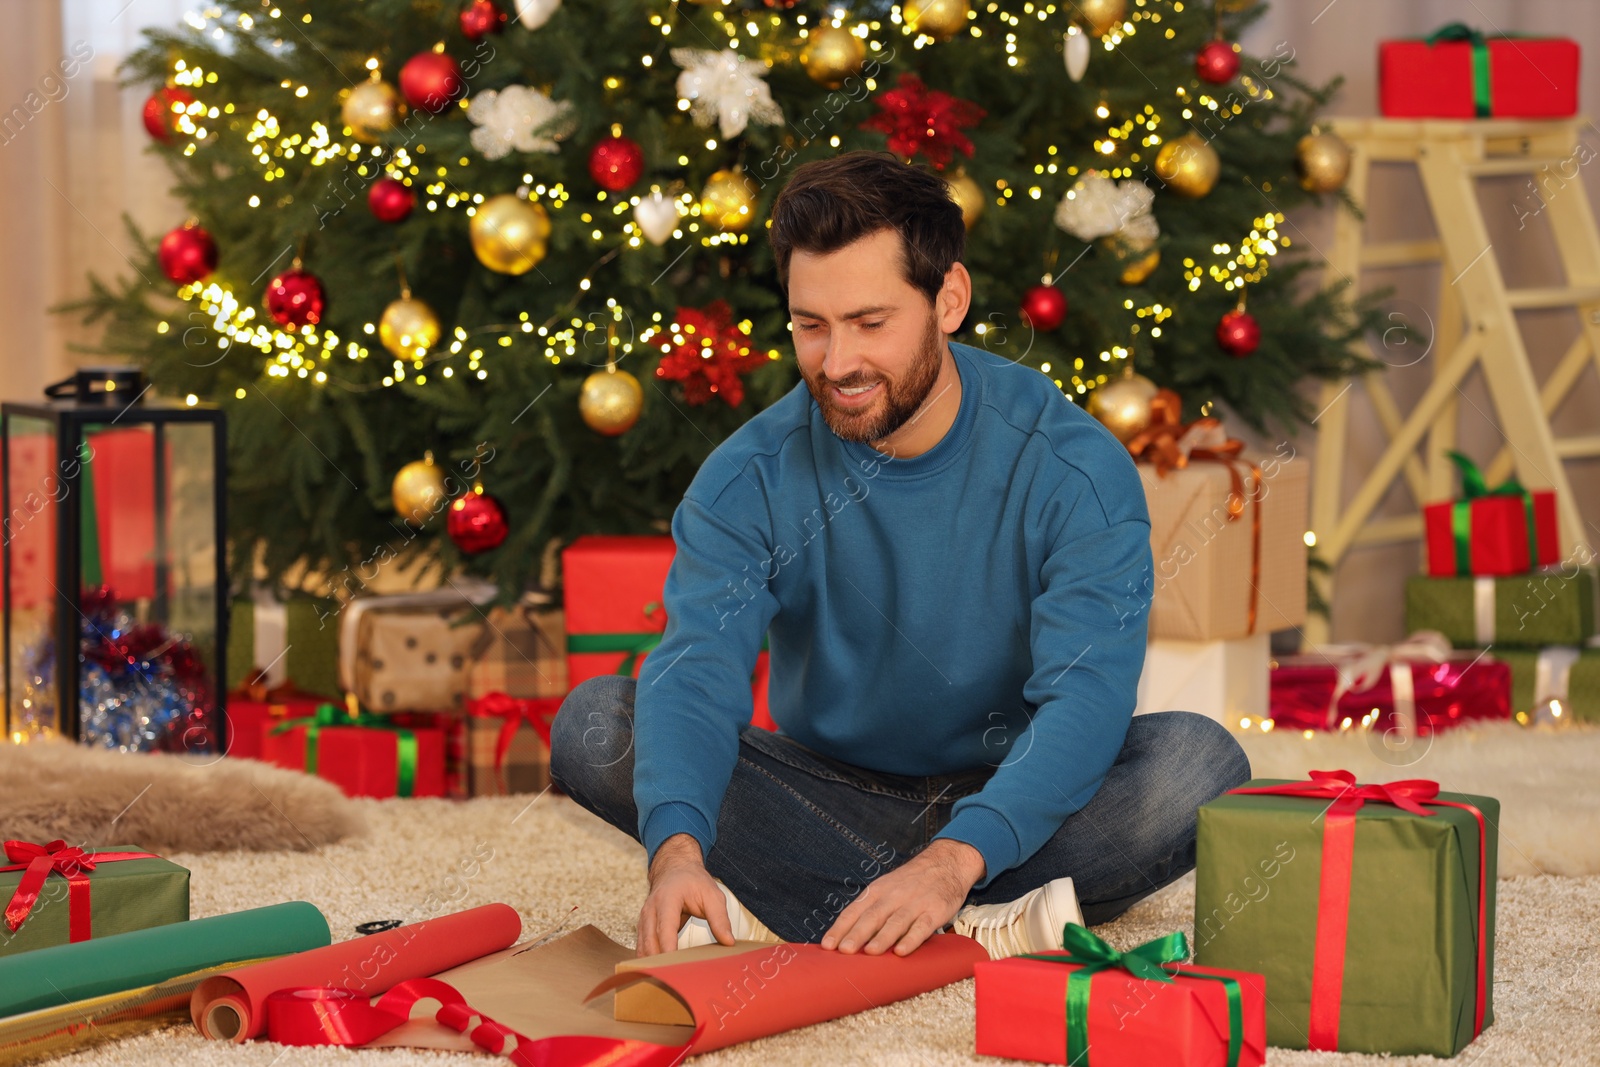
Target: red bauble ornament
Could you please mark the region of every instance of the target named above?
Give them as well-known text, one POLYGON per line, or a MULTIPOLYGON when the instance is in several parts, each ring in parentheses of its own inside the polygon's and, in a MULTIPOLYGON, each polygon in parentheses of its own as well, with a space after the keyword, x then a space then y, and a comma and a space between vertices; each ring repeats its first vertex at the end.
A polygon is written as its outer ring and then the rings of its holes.
POLYGON ((402 182, 391 177, 384 177, 375 182, 369 190, 368 200, 371 213, 379 220, 386 223, 397 223, 406 219, 414 209, 416 198, 414 191, 402 182))
POLYGON ((643 172, 644 160, 642 149, 637 143, 627 137, 616 136, 605 139, 596 144, 589 158, 589 171, 596 183, 606 190, 618 192, 627 188, 639 179, 643 172))
POLYGON ((1029 289, 1024 295, 1021 306, 1021 314, 1025 323, 1039 331, 1051 331, 1060 326, 1066 317, 1068 306, 1067 299, 1061 291, 1052 285, 1038 285, 1029 289))
POLYGON ((449 505, 447 520, 447 532, 454 544, 465 553, 473 554, 493 549, 502 543, 508 535, 508 523, 504 508, 496 498, 475 489, 458 498, 449 505))
POLYGON ((1197 76, 1204 81, 1216 84, 1225 84, 1233 80, 1240 68, 1240 60, 1231 43, 1218 39, 1207 43, 1197 52, 1195 65, 1197 76))
POLYGON ((507 15, 491 0, 470 0, 460 12, 459 20, 463 34, 470 40, 477 41, 488 35, 501 33, 507 21, 507 15))
POLYGON ((1235 357, 1241 358, 1254 352, 1259 345, 1261 334, 1260 325, 1254 317, 1242 309, 1235 309, 1222 316, 1216 330, 1217 340, 1222 349, 1235 357))
POLYGON ((193 223, 174 229, 164 236, 159 245, 158 258, 161 270, 172 281, 180 285, 186 285, 202 280, 215 270, 218 260, 218 251, 211 234, 193 223))
POLYGON ((442 112, 464 94, 466 86, 460 67, 452 57, 441 53, 426 51, 415 55, 404 64, 399 73, 398 82, 402 94, 410 106, 435 114, 442 112))
POLYGON ((314 274, 296 267, 275 276, 268 284, 264 300, 269 316, 279 325, 297 329, 320 322, 325 306, 325 298, 321 282, 314 274))
POLYGON ((172 109, 174 104, 187 105, 194 102, 194 97, 184 89, 175 87, 163 87, 152 93, 143 106, 142 117, 147 132, 155 139, 164 143, 169 142, 173 133, 177 132, 176 122, 177 116, 172 109))

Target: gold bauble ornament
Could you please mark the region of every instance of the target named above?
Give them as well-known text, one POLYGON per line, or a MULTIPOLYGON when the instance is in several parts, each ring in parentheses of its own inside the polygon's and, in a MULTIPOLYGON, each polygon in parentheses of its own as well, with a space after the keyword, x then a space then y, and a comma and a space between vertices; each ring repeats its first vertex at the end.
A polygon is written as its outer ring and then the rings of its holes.
POLYGON ((424 459, 407 463, 396 475, 392 484, 392 501, 398 515, 414 525, 422 525, 433 513, 444 508, 447 497, 444 470, 434 462, 431 451, 426 453, 424 459))
POLYGON ((756 196, 750 182, 739 169, 722 169, 712 174, 703 189, 700 200, 701 217, 722 231, 741 231, 755 219, 756 196))
POLYGON ((1076 4, 1076 14, 1086 24, 1089 34, 1098 38, 1122 24, 1125 20, 1127 7, 1126 0, 1079 0, 1076 4))
POLYGON ((845 28, 825 25, 812 31, 800 56, 800 62, 813 81, 829 89, 837 89, 849 78, 859 73, 865 60, 866 48, 863 40, 845 28))
POLYGON ((963 171, 946 178, 952 198, 960 207, 966 228, 970 230, 984 211, 985 203, 983 192, 976 182, 963 171))
POLYGON ((1099 245, 1124 263, 1124 268, 1118 279, 1123 285, 1138 285, 1146 279, 1160 263, 1160 251, 1154 247, 1155 238, 1131 240, 1120 233, 1099 239, 1099 245))
POLYGON ((479 205, 470 222, 470 235, 474 253, 483 265, 500 273, 515 275, 526 273, 544 258, 551 225, 545 209, 539 204, 512 194, 498 194, 479 205))
POLYGON ((381 318, 378 331, 380 339, 385 348, 398 358, 411 359, 419 358, 436 345, 442 330, 437 316, 429 304, 406 293, 386 306, 381 318))
POLYGON ((582 385, 579 402, 580 414, 587 425, 596 432, 609 436, 616 436, 624 433, 636 423, 642 410, 643 390, 636 377, 626 371, 616 369, 612 363, 607 368, 589 375, 582 385))
POLYGON ((371 80, 356 85, 350 89, 341 109, 341 118, 357 140, 369 143, 379 142, 384 133, 394 128, 405 113, 406 107, 398 91, 385 81, 371 80))
POLYGON ((1155 163, 1156 176, 1174 192, 1185 198, 1196 199, 1206 196, 1215 186, 1220 170, 1220 158, 1207 140, 1195 133, 1190 132, 1165 143, 1158 153, 1155 163))
POLYGON ((1300 177, 1300 184, 1309 191, 1317 193, 1330 193, 1342 188, 1348 176, 1351 164, 1350 150, 1344 141, 1333 133, 1319 132, 1303 136, 1296 146, 1296 169, 1300 177))
POLYGON ((967 24, 970 7, 968 0, 904 0, 901 6, 902 16, 907 26, 915 31, 942 41, 950 39, 964 30, 967 24))
POLYGON ((1087 410, 1124 444, 1149 426, 1151 418, 1151 403, 1158 390, 1151 380, 1130 370, 1127 374, 1107 382, 1091 391, 1087 401, 1087 410))

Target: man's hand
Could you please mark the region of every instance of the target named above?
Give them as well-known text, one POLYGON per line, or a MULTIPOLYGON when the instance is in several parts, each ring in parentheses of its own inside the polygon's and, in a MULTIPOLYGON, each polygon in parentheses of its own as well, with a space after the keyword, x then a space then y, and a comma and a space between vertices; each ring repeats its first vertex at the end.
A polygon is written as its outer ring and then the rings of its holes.
POLYGON ((906 956, 951 920, 960 909, 973 885, 983 877, 986 868, 980 852, 970 845, 948 839, 936 839, 907 863, 871 882, 843 912, 823 937, 821 947, 851 954, 859 949, 870 955, 881 954, 892 946, 897 955, 906 956))
POLYGON ((658 848, 649 870, 650 890, 639 917, 637 932, 637 956, 643 956, 676 950, 678 930, 690 915, 706 919, 719 944, 732 945, 734 941, 723 893, 704 865, 700 844, 691 834, 675 834, 658 848))

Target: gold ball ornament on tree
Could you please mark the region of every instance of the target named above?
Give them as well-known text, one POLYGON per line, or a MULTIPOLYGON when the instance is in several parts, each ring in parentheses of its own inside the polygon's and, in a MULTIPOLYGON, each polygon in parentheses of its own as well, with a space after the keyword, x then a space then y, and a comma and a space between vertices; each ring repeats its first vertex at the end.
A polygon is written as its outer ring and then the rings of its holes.
POLYGON ((1130 370, 1095 389, 1088 395, 1087 410, 1124 444, 1149 426, 1152 417, 1151 403, 1157 392, 1157 386, 1149 379, 1130 370))
POLYGON ((379 337, 385 348, 398 358, 411 359, 420 358, 438 343, 441 333, 440 321, 434 311, 426 302, 412 297, 408 291, 393 301, 385 309, 379 323, 379 337))
POLYGON ((444 470, 433 461, 431 450, 422 459, 405 464, 394 478, 392 485, 392 501, 397 514, 411 524, 420 526, 434 513, 443 508, 447 497, 444 470))
POLYGON ((1209 142, 1197 134, 1190 132, 1167 142, 1160 150, 1155 161, 1156 176, 1176 194, 1189 199, 1198 199, 1210 193, 1216 184, 1220 171, 1220 158, 1209 142))
POLYGON ((812 31, 800 56, 800 62, 813 81, 829 89, 837 89, 849 78, 860 72, 865 59, 866 47, 862 39, 843 27, 824 25, 812 31))
POLYGON ((593 373, 583 382, 579 400, 579 409, 584 422, 595 432, 609 436, 617 436, 624 433, 636 423, 642 411, 643 390, 636 377, 629 372, 617 369, 613 363, 604 369, 593 373))
POLYGON ((526 273, 545 257, 551 226, 548 216, 542 205, 512 194, 501 194, 490 198, 479 206, 470 223, 470 237, 475 255, 483 265, 496 272, 513 275, 526 273))
POLYGON ((1351 164, 1351 155, 1347 144, 1334 133, 1316 132, 1302 137, 1296 147, 1296 168, 1302 187, 1314 193, 1330 193, 1342 188, 1348 177, 1351 164))
POLYGON ((985 205, 983 192, 976 182, 963 171, 946 178, 952 198, 960 207, 966 228, 970 230, 983 213, 985 205))
POLYGON ((901 6, 902 17, 907 25, 915 31, 942 41, 948 40, 964 30, 967 24, 970 8, 968 0, 904 0, 901 6))
POLYGON ((1075 5, 1075 13, 1086 25, 1090 35, 1099 38, 1122 24, 1126 18, 1127 8, 1126 0, 1079 0, 1075 5))
POLYGON ((384 133, 394 128, 407 109, 397 89, 384 81, 372 80, 358 84, 350 89, 341 109, 341 118, 356 139, 368 143, 378 142, 384 133))
POLYGON ((737 232, 746 228, 755 218, 756 199, 754 189, 742 171, 735 169, 723 169, 712 173, 701 194, 700 203, 701 216, 720 230, 737 232))
POLYGON ((1160 250, 1154 247, 1156 238, 1131 239, 1120 233, 1100 239, 1099 245, 1125 264, 1118 280, 1125 285, 1137 285, 1143 283, 1160 263, 1160 250))

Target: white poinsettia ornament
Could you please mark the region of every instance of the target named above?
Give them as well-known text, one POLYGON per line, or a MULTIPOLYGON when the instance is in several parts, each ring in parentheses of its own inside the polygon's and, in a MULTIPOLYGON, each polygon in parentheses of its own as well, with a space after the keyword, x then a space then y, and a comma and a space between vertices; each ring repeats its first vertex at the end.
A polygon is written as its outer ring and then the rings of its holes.
POLYGON ((517 0, 517 14, 520 21, 528 30, 536 30, 543 26, 561 6, 561 0, 517 0))
POLYGON ((1116 182, 1097 172, 1090 172, 1074 185, 1059 203, 1053 219, 1060 228, 1086 242, 1120 233, 1130 241, 1141 242, 1154 240, 1159 234, 1159 226, 1152 212, 1153 191, 1141 182, 1133 179, 1116 182))
POLYGON ((733 137, 743 132, 750 121, 768 124, 783 123, 782 109, 773 101, 769 87, 762 79, 769 73, 766 64, 758 60, 747 59, 732 49, 717 51, 688 48, 671 49, 672 60, 683 68, 675 86, 679 97, 691 102, 694 121, 700 126, 708 126, 719 121, 723 138, 733 137))
POLYGON ((553 153, 559 150, 557 141, 571 133, 576 121, 570 102, 556 102, 540 91, 524 86, 512 85, 499 90, 486 90, 473 97, 467 111, 469 120, 476 126, 471 135, 472 145, 487 159, 500 159, 512 151, 553 153))

